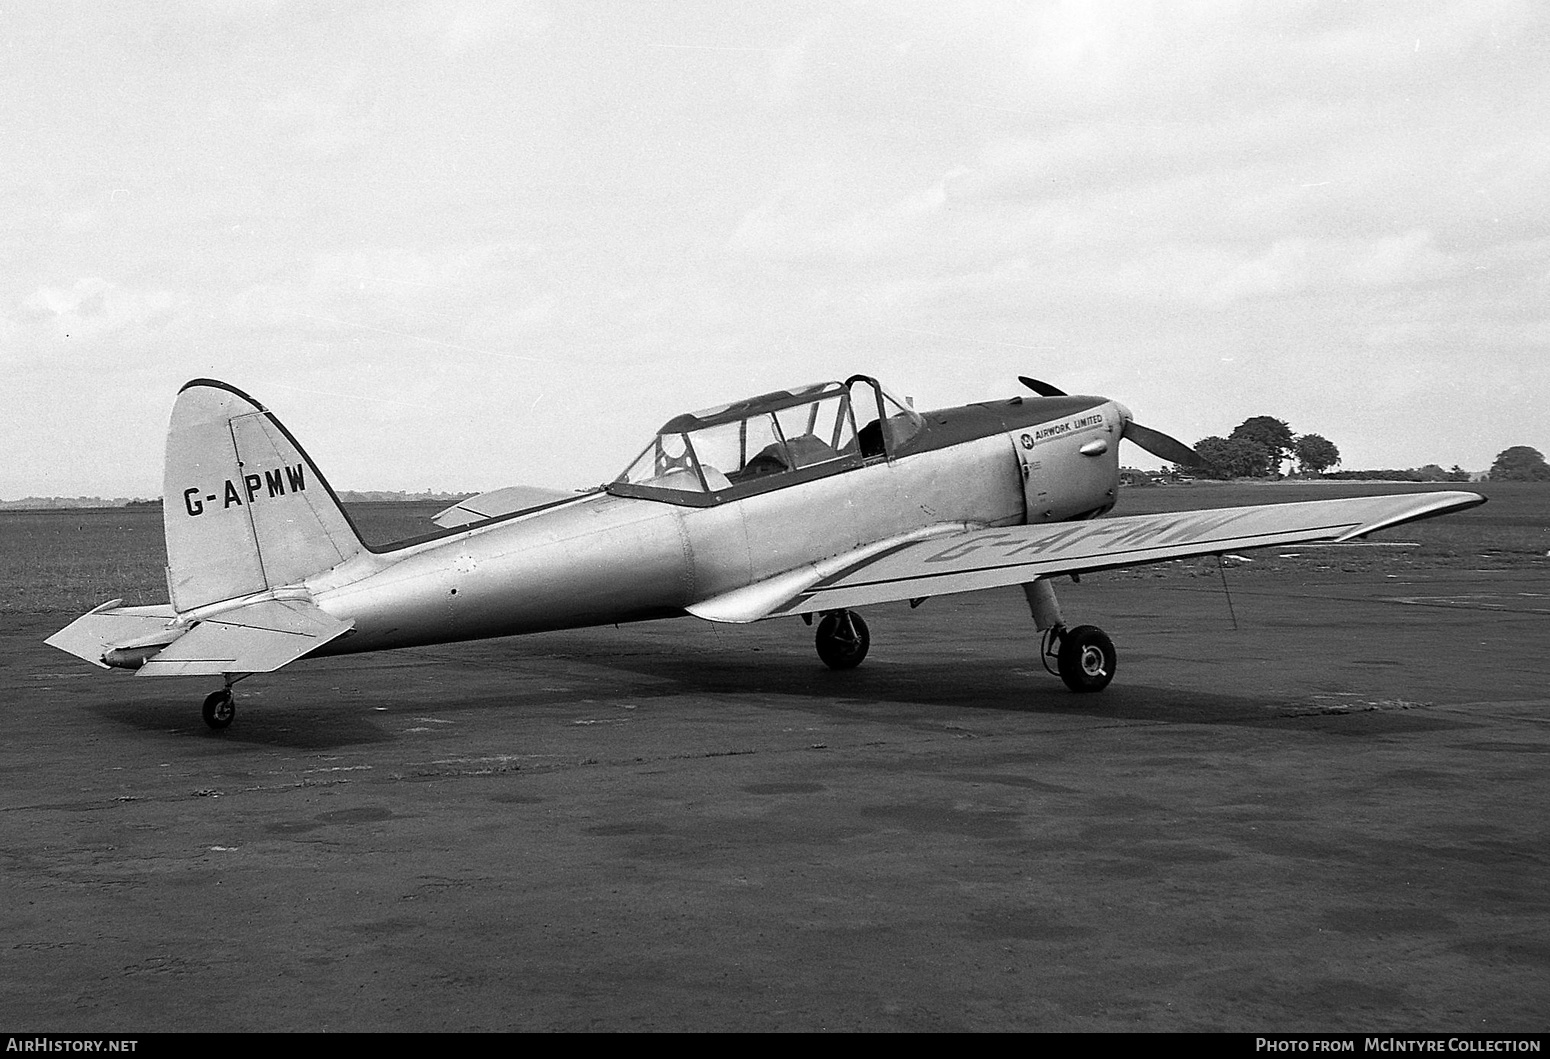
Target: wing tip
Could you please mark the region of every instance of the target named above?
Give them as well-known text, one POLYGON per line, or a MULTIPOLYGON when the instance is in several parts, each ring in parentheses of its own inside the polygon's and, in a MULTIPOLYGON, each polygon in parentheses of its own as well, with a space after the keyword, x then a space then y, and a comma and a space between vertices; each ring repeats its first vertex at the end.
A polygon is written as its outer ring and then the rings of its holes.
POLYGON ((1336 543, 1358 539, 1378 531, 1441 515, 1461 512, 1488 503, 1488 498, 1478 493, 1463 491, 1429 491, 1424 493, 1402 494, 1407 496, 1428 497, 1427 501, 1400 512, 1361 525, 1334 539, 1336 543))

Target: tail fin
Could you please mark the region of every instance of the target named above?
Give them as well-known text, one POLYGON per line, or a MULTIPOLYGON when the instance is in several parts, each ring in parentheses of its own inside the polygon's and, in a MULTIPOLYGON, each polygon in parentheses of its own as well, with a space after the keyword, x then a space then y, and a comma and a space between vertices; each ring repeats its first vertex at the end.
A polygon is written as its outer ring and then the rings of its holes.
POLYGON ((167 440, 164 486, 164 518, 170 599, 177 611, 295 583, 349 559, 365 548, 327 483, 297 442, 277 419, 249 396, 217 380, 197 379, 183 386, 174 405, 167 440))

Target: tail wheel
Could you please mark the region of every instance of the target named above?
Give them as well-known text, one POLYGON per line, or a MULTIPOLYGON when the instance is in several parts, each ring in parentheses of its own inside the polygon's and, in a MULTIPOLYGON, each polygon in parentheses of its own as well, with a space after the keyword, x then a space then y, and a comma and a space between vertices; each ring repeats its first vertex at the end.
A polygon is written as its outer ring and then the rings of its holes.
POLYGON ((203 719, 210 728, 218 731, 229 727, 235 717, 234 695, 229 687, 209 694, 203 702, 203 719))
POLYGON ((819 623, 816 635, 816 648, 821 659, 832 669, 840 670, 853 668, 859 665, 867 655, 870 642, 869 630, 865 622, 859 615, 846 609, 827 613, 819 623))
POLYGON ((1066 631, 1061 635, 1058 650, 1058 670, 1063 681, 1073 692, 1082 693, 1102 691, 1113 678, 1117 664, 1117 654, 1111 639, 1097 626, 1085 625, 1066 631))

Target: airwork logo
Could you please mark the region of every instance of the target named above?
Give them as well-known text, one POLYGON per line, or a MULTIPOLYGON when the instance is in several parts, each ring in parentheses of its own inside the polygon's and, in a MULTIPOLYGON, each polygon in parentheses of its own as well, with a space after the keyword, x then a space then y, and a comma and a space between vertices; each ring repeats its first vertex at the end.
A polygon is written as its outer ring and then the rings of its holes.
POLYGON ((291 493, 305 490, 304 463, 244 475, 241 480, 226 479, 220 494, 204 492, 200 486, 189 487, 182 492, 188 516, 199 516, 205 512, 207 503, 213 506, 219 498, 221 510, 252 503, 261 496, 276 497, 285 495, 287 487, 291 493))

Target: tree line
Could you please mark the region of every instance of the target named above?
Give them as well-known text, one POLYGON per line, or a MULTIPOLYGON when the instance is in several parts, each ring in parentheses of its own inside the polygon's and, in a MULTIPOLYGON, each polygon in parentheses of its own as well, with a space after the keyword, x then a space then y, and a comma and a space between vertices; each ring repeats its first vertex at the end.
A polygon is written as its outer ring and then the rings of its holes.
MULTIPOLYGON (((1286 421, 1264 415, 1248 418, 1226 437, 1214 436, 1201 439, 1193 447, 1209 465, 1195 472, 1213 478, 1280 478, 1284 463, 1295 461, 1299 475, 1326 477, 1377 477, 1395 480, 1426 481, 1468 481, 1471 475, 1456 464, 1448 471, 1435 464, 1404 470, 1329 472, 1342 461, 1336 445, 1317 433, 1295 434, 1286 421)), ((1494 481, 1550 481, 1550 466, 1539 451, 1528 446, 1513 446, 1498 454, 1487 476, 1494 481)))
POLYGON ((1281 477, 1281 467, 1287 460, 1296 460, 1301 474, 1319 475, 1340 463, 1340 452, 1332 442, 1317 433, 1295 435, 1288 423, 1270 416, 1255 416, 1244 421, 1226 437, 1212 436, 1199 440, 1194 448, 1209 465, 1205 472, 1209 477, 1223 478, 1246 477, 1281 477))

